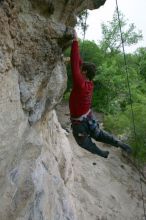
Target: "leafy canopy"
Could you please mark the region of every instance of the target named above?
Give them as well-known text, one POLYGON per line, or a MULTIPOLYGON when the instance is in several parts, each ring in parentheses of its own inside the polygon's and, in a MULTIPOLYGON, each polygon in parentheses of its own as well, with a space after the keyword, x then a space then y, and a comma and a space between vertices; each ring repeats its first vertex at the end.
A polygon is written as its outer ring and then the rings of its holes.
POLYGON ((106 23, 102 23, 102 27, 101 25, 102 31, 102 39, 100 43, 101 47, 104 52, 108 52, 119 51, 121 47, 122 42, 121 39, 120 26, 121 26, 123 42, 125 46, 130 46, 134 44, 137 44, 139 40, 142 40, 142 35, 141 31, 137 31, 136 33, 136 27, 133 23, 129 24, 128 23, 127 24, 128 20, 126 20, 124 15, 120 12, 119 11, 120 25, 119 27, 119 21, 117 13, 117 11, 115 10, 112 21, 110 21, 106 23))

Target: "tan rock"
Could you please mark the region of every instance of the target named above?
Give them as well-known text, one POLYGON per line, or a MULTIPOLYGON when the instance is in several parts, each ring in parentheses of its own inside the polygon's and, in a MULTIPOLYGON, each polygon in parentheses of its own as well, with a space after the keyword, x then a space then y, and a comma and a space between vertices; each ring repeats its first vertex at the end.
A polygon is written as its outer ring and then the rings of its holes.
POLYGON ((121 220, 140 219, 143 214, 137 173, 128 165, 123 165, 127 168, 124 170, 120 168, 121 160, 113 158, 105 161, 86 152, 77 146, 71 136, 67 138, 65 132, 59 124, 54 108, 56 104, 60 101, 66 87, 66 72, 62 54, 62 50, 71 38, 77 14, 84 9, 88 8, 92 9, 97 8, 105 2, 104 0, 92 1, 70 0, 66 1, 36 0, 5 0, 0 2, 0 220, 77 220, 96 219, 121 220), (68 32, 64 35, 67 26, 69 26, 68 32), (93 160, 98 165, 92 166, 93 160))

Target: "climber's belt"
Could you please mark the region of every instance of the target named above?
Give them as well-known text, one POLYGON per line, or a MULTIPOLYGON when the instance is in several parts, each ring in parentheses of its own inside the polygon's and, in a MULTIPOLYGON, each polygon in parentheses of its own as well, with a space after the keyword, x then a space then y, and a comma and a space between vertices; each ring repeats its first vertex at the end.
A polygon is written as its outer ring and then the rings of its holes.
POLYGON ((80 122, 83 121, 86 117, 87 119, 87 116, 91 113, 91 109, 89 109, 87 113, 84 114, 79 117, 75 117, 71 116, 71 121, 76 121, 80 122))

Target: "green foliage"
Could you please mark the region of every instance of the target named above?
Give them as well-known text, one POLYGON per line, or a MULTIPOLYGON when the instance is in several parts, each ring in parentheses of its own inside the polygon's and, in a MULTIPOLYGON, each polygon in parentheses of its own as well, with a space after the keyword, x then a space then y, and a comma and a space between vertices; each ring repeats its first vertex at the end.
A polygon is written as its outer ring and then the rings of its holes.
POLYGON ((64 98, 63 96, 64 100, 64 101, 68 101, 69 100, 70 92, 71 91, 68 91, 64 93, 64 98))
POLYGON ((117 114, 111 114, 105 115, 104 120, 104 125, 107 130, 114 133, 115 135, 119 135, 120 136, 126 134, 128 134, 130 129, 129 130, 130 124, 130 119, 125 113, 121 112, 117 112, 117 114))
POLYGON ((146 137, 145 133, 146 129, 146 119, 145 121, 146 115, 146 105, 142 104, 133 104, 132 109, 133 109, 134 117, 134 122, 133 119, 131 110, 131 106, 127 106, 127 108, 125 112, 119 112, 115 115, 109 115, 105 116, 104 122, 105 128, 117 135, 120 135, 126 137, 127 141, 133 148, 133 156, 143 163, 146 162, 146 137))
MULTIPOLYGON (((100 42, 102 50, 105 52, 112 52, 119 51, 121 47, 122 42, 121 40, 121 36, 117 11, 115 10, 112 21, 107 22, 107 24, 103 23, 102 26, 102 33, 103 37, 101 42, 100 42)), ((119 15, 120 19, 120 25, 122 30, 122 34, 123 42, 125 46, 129 46, 138 43, 138 41, 142 39, 142 35, 141 31, 136 32, 135 30, 136 28, 134 24, 127 24, 127 21, 122 13, 120 11, 119 15)))
POLYGON ((136 52, 136 54, 135 54, 137 62, 136 61, 137 67, 137 68, 140 74, 145 80, 146 82, 146 48, 139 48, 136 52))
POLYGON ((100 49, 99 48, 97 44, 93 41, 86 40, 84 41, 80 41, 80 48, 81 56, 84 61, 93 62, 97 67, 101 65, 103 57, 103 56, 100 49))

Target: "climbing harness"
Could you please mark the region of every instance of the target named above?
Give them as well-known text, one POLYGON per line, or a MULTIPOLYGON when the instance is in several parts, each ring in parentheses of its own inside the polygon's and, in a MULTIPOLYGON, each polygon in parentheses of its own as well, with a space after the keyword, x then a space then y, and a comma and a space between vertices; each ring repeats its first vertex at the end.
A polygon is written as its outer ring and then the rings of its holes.
MULTIPOLYGON (((116 8, 118 19, 119 27, 120 31, 121 39, 123 54, 124 61, 125 71, 127 78, 128 89, 130 101, 131 110, 132 118, 133 127, 134 131, 134 135, 135 139, 136 147, 138 146, 137 141, 137 137, 136 130, 135 121, 133 107, 132 102, 132 98, 130 84, 129 76, 128 72, 128 68, 126 56, 124 44, 124 41, 122 31, 120 17, 119 9, 118 4, 118 0, 114 0, 116 1, 116 8)), ((143 191, 142 182, 140 170, 140 166, 138 166, 138 170, 140 181, 140 186, 142 198, 143 206, 144 217, 145 219, 146 220, 146 212, 144 199, 144 195, 143 191)))

